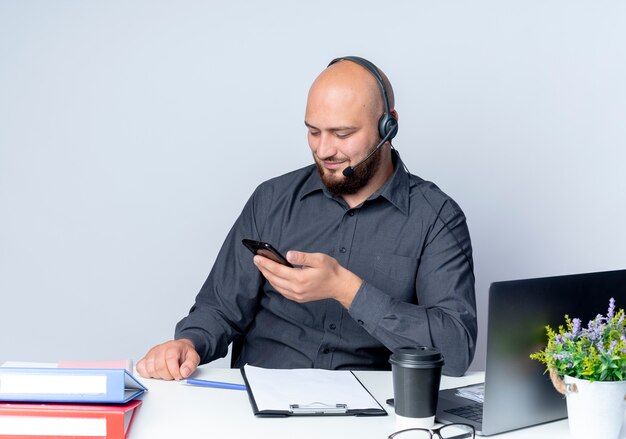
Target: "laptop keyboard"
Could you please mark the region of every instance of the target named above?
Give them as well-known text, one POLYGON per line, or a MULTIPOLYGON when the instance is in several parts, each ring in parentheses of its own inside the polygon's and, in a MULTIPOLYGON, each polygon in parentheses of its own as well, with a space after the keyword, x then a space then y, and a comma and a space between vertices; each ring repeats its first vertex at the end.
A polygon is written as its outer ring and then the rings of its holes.
POLYGON ((482 424, 483 412, 483 404, 478 403, 468 405, 445 410, 445 412, 477 422, 482 424))

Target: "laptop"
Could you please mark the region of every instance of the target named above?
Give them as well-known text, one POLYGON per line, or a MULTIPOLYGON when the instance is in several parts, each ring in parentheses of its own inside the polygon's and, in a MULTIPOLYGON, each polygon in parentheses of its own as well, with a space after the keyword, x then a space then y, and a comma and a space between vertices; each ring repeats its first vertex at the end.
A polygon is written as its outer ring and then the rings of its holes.
MULTIPOLYGON (((567 417, 565 398, 554 389, 543 364, 529 358, 530 354, 544 348, 547 340, 544 326, 549 325, 556 330, 559 325, 565 324, 564 314, 581 319, 583 327, 598 314, 606 315, 611 297, 615 298, 617 309, 626 307, 626 270, 602 272, 499 282, 492 283, 489 290, 487 350, 483 402, 459 396, 458 389, 440 390, 436 420, 443 423, 468 423, 475 427, 477 434, 485 436, 561 419, 567 417)), ((466 390, 476 390, 469 386, 466 390)))

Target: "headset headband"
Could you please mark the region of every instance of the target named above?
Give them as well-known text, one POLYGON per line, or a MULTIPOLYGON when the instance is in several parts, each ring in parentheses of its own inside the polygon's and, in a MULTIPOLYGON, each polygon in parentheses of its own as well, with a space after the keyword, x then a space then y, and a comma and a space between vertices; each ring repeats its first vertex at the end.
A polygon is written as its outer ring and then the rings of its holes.
POLYGON ((340 61, 344 60, 353 62, 361 66, 371 73, 378 83, 383 98, 384 108, 384 112, 379 121, 379 133, 381 138, 386 138, 390 140, 397 134, 398 126, 397 120, 393 114, 391 114, 391 110, 388 95, 382 76, 376 66, 371 62, 363 58, 355 56, 346 56, 333 59, 328 65, 328 67, 340 61))

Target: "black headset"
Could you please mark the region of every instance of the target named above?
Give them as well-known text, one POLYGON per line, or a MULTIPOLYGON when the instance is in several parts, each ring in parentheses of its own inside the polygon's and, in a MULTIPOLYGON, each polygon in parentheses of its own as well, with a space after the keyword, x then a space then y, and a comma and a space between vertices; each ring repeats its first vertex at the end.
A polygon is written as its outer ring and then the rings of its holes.
POLYGON ((381 75, 377 67, 371 62, 363 58, 355 56, 346 56, 334 59, 327 65, 330 66, 340 61, 345 60, 353 62, 361 66, 371 73, 377 81, 381 90, 384 103, 384 113, 379 120, 378 129, 381 139, 391 140, 397 134, 398 128, 398 122, 395 116, 391 112, 388 95, 381 75))

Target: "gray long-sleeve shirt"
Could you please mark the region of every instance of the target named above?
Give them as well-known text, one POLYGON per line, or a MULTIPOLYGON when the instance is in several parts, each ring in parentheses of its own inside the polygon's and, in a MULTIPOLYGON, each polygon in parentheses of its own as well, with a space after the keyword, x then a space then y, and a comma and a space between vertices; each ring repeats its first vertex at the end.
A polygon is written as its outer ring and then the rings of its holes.
POLYGON ((477 330, 471 242, 464 215, 456 203, 433 184, 406 172, 397 159, 393 178, 361 205, 351 209, 343 199, 334 197, 326 190, 314 165, 278 177, 261 184, 251 197, 225 240, 214 265, 189 314, 177 324, 175 338, 191 338, 203 363, 226 355, 228 346, 234 337, 245 335, 242 351, 236 365, 248 364, 271 368, 389 369, 389 352, 404 346, 434 346, 440 349, 445 359, 444 374, 460 375, 465 372, 474 354, 477 330), (300 304, 284 298, 264 278, 252 262, 252 254, 240 243, 243 238, 266 241, 284 253, 290 250, 326 253, 364 280, 349 309, 330 299, 300 304))

